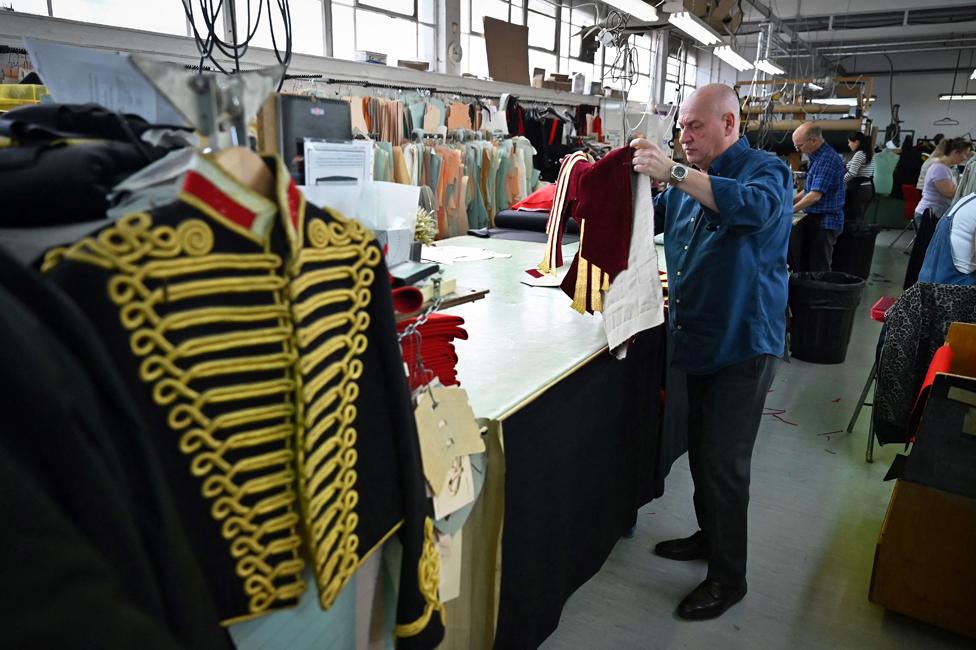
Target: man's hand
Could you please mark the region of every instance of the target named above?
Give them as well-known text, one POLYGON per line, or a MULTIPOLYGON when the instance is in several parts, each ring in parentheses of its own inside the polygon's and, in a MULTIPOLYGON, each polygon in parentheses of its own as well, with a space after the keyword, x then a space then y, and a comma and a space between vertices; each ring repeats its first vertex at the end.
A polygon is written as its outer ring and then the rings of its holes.
POLYGON ((675 163, 663 153, 657 145, 642 138, 636 138, 629 144, 634 150, 632 158, 633 168, 635 172, 647 175, 655 180, 665 182, 670 180, 670 172, 675 163))

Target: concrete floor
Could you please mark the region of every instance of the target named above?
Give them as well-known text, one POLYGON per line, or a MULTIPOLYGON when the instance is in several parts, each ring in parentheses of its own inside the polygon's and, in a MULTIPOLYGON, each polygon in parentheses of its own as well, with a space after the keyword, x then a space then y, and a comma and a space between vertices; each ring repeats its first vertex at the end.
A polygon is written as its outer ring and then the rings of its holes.
POLYGON ((676 563, 654 556, 651 550, 657 541, 689 535, 696 527, 692 504, 692 484, 685 456, 674 465, 663 497, 640 510, 636 538, 619 542, 601 571, 568 600, 558 630, 542 645, 543 650, 698 648, 744 649, 787 648, 907 648, 974 648, 974 641, 892 613, 866 600, 876 540, 894 483, 882 480, 899 449, 892 445, 876 449, 874 464, 864 463, 869 408, 865 408, 853 433, 824 433, 845 430, 872 363, 880 325, 870 319, 870 306, 882 295, 899 295, 908 257, 901 252, 909 237, 905 236, 892 250, 886 246, 898 233, 885 230, 878 238, 871 278, 860 305, 846 362, 841 365, 817 365, 796 360, 781 366, 765 405, 787 411, 782 416, 796 427, 766 416, 761 426, 753 460, 750 517, 749 595, 717 620, 689 623, 675 617, 675 605, 704 578, 704 562, 676 563))

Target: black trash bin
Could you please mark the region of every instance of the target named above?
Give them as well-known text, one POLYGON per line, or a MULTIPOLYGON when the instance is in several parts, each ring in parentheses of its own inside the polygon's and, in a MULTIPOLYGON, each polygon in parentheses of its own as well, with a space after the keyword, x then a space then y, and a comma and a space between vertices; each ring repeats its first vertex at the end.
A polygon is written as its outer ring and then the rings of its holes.
POLYGON ((805 361, 827 364, 842 363, 845 359, 856 313, 866 281, 851 274, 835 272, 806 272, 792 274, 790 280, 789 303, 792 311, 791 344, 792 356, 805 361))
POLYGON ((832 271, 850 274, 866 280, 870 277, 876 238, 881 229, 880 225, 861 222, 848 222, 837 240, 833 251, 832 266, 832 271))

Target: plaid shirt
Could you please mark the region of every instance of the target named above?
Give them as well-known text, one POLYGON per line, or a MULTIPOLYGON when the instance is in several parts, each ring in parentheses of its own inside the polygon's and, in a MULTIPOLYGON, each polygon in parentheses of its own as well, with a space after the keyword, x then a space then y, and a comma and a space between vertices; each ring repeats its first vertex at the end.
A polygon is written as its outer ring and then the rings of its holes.
POLYGON ((821 229, 838 232, 843 230, 844 222, 845 187, 844 179, 846 168, 840 157, 831 145, 824 142, 817 151, 810 155, 809 169, 805 182, 805 190, 820 192, 823 197, 807 209, 808 214, 822 216, 821 229))

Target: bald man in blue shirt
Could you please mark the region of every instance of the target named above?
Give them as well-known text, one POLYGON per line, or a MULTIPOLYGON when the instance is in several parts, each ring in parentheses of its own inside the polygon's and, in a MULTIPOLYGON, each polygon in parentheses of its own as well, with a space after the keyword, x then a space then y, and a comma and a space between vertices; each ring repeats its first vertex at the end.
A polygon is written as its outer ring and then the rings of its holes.
POLYGON ((689 462, 695 487, 694 504, 700 530, 690 537, 658 543, 655 553, 673 560, 708 559, 707 579, 680 602, 676 613, 686 619, 716 618, 746 595, 747 526, 751 457, 776 360, 784 354, 788 284, 787 251, 792 221, 792 177, 788 166, 771 154, 749 148, 747 138, 739 136, 740 103, 732 87, 712 83, 697 90, 682 104, 679 114, 680 142, 690 166, 675 163, 655 145, 642 138, 632 141, 634 170, 672 186, 656 198, 655 207, 665 215, 665 245, 669 285, 669 335, 674 343, 668 390, 678 381, 687 382, 689 462))

